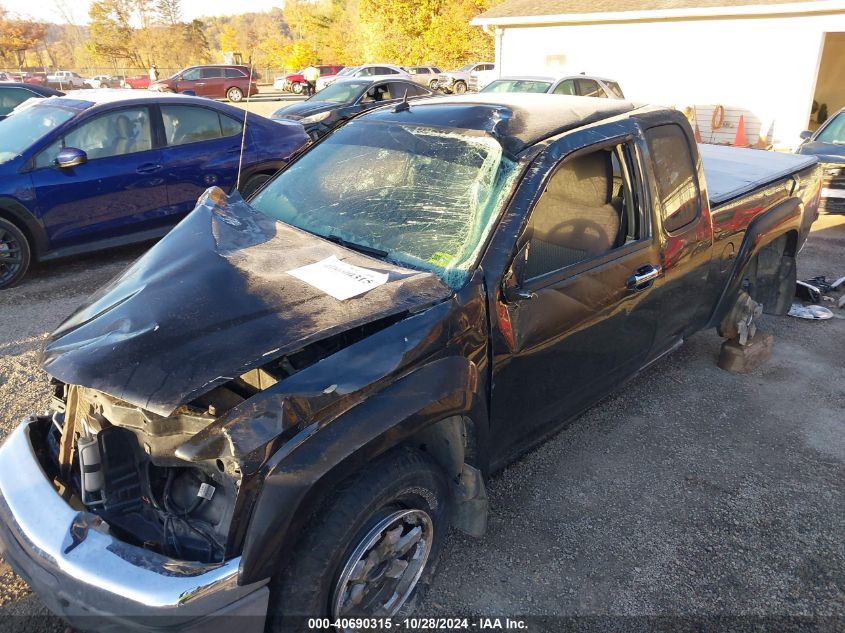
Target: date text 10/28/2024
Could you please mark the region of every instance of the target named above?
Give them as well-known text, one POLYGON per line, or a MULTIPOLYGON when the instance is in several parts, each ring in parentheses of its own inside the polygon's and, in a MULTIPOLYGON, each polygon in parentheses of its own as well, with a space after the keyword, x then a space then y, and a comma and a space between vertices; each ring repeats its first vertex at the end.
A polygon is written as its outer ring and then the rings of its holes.
POLYGON ((498 617, 458 618, 429 617, 411 617, 407 618, 341 618, 334 620, 326 618, 309 618, 308 623, 309 630, 346 631, 368 631, 391 630, 399 632, 426 631, 477 630, 504 630, 525 631, 529 628, 524 620, 498 617))

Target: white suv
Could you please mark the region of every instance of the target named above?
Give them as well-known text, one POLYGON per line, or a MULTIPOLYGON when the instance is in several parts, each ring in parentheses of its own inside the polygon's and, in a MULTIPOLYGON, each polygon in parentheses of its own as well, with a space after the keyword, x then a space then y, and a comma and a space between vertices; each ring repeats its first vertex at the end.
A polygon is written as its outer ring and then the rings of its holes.
POLYGON ((368 64, 350 68, 348 67, 342 70, 336 75, 318 79, 316 87, 317 91, 321 90, 330 85, 338 79, 344 79, 362 77, 370 77, 386 75, 401 75, 405 77, 409 77, 408 73, 399 66, 388 64, 368 64))
POLYGON ((496 78, 496 72, 494 63, 483 62, 468 64, 456 70, 443 73, 438 78, 437 88, 448 93, 463 94, 471 87, 475 90, 479 90, 496 78))

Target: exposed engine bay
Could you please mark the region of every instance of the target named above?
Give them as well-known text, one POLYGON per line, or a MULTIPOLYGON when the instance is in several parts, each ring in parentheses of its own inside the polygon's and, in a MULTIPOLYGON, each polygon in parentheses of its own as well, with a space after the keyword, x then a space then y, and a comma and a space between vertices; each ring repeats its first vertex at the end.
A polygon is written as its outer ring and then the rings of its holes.
POLYGON ((178 457, 180 448, 247 400, 343 348, 401 319, 403 315, 395 315, 324 339, 232 379, 164 417, 94 389, 54 381, 52 425, 44 430, 39 458, 57 490, 75 509, 85 509, 101 518, 117 538, 179 560, 207 563, 222 561, 236 554, 231 534, 238 495, 244 478, 239 461, 228 457, 190 460, 178 457))
POLYGON ((91 389, 55 383, 53 425, 45 431, 41 461, 58 491, 72 506, 84 509, 100 517, 120 540, 178 559, 205 563, 221 561, 226 557, 227 541, 239 480, 223 470, 183 463, 173 457, 174 448, 216 419, 207 412, 186 406, 165 419, 91 389))

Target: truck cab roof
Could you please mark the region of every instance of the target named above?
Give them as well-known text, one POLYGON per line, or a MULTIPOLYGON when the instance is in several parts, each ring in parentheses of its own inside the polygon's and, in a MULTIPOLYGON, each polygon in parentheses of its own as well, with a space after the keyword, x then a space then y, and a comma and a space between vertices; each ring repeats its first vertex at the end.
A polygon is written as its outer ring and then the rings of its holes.
POLYGON ((406 124, 413 123, 426 126, 456 128, 488 132, 498 138, 505 151, 514 156, 540 141, 564 132, 635 110, 638 106, 629 101, 549 94, 503 93, 481 94, 441 97, 415 102, 407 111, 394 112, 395 106, 385 107, 364 116, 369 120, 389 121, 406 124))

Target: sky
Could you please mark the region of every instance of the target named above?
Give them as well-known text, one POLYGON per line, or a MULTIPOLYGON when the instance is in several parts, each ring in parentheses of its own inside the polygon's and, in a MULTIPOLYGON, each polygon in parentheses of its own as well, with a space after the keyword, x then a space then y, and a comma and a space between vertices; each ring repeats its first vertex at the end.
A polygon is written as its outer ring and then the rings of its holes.
MULTIPOLYGON (((72 20, 79 24, 88 23, 88 9, 92 0, 0 0, 0 6, 4 7, 8 12, 39 21, 54 22, 65 22, 58 8, 59 3, 68 8, 72 14, 72 20)), ((188 20, 201 16, 220 15, 226 15, 239 13, 265 11, 275 6, 283 6, 282 0, 248 0, 237 2, 230 0, 182 0, 182 7, 183 19, 188 20)))

